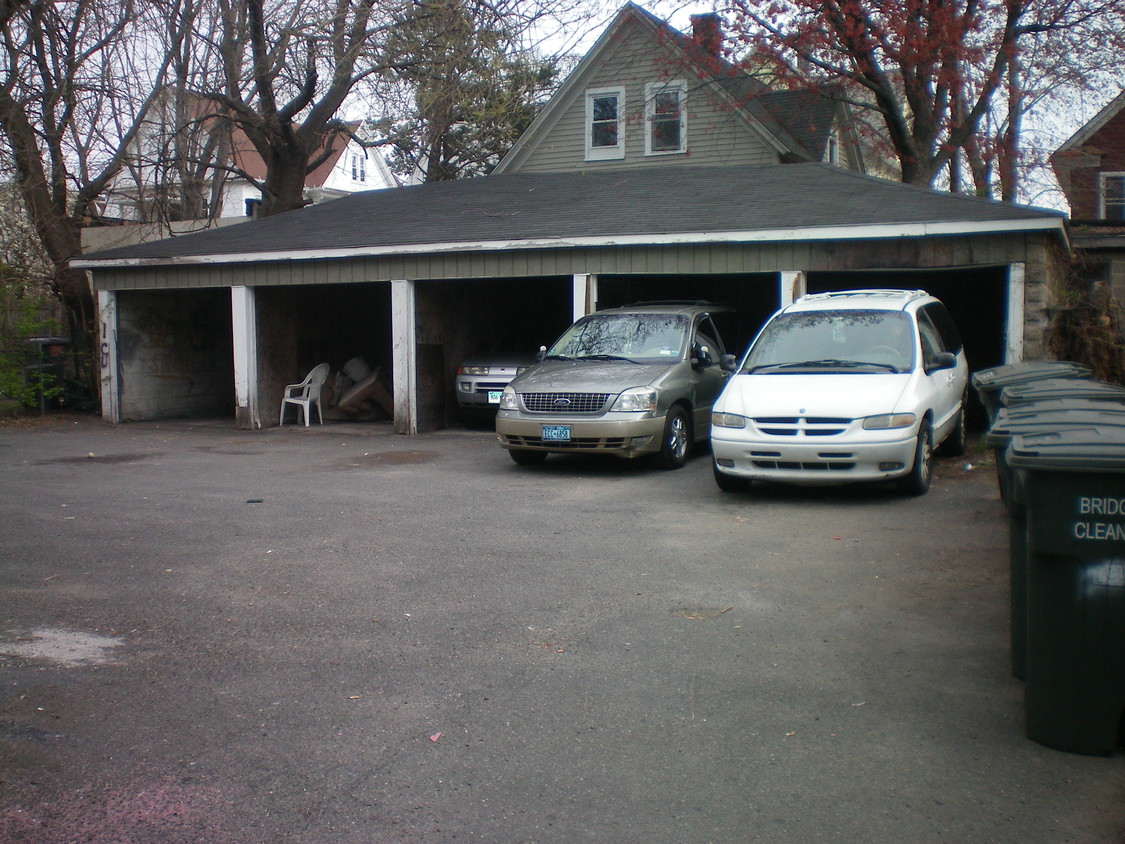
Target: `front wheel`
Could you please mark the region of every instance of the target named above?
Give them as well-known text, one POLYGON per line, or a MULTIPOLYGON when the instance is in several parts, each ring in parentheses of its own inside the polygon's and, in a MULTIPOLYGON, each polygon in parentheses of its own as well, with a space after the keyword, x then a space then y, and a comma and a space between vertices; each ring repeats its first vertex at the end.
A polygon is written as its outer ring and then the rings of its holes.
POLYGON ((541 465, 546 459, 549 452, 523 449, 510 449, 508 453, 511 458, 517 465, 524 466, 541 465))
POLYGON ((946 456, 959 457, 965 454, 967 447, 967 435, 965 401, 963 399, 957 415, 956 423, 952 431, 940 447, 940 453, 946 456))
POLYGON ((678 405, 674 405, 669 410, 666 418, 660 450, 656 456, 656 462, 662 469, 673 470, 682 468, 687 461, 692 441, 690 422, 684 409, 678 405))
POLYGON ((928 420, 924 420, 920 426, 917 438, 914 459, 914 464, 909 474, 902 478, 899 482, 899 489, 905 494, 918 496, 924 494, 929 490, 932 476, 933 444, 932 429, 928 420))

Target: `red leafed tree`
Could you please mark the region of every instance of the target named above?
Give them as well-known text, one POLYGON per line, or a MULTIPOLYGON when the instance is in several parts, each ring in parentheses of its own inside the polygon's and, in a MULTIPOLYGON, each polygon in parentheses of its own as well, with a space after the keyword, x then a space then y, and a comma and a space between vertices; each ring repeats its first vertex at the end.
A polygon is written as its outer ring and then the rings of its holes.
POLYGON ((872 114, 904 182, 929 187, 946 168, 952 189, 959 189, 961 155, 972 173, 977 193, 990 195, 995 177, 1006 200, 1015 200, 1022 117, 1058 83, 1083 84, 1117 58, 1125 21, 1125 0, 727 0, 727 10, 743 47, 751 47, 753 63, 770 66, 775 77, 794 86, 828 81, 843 82, 848 101, 872 114))

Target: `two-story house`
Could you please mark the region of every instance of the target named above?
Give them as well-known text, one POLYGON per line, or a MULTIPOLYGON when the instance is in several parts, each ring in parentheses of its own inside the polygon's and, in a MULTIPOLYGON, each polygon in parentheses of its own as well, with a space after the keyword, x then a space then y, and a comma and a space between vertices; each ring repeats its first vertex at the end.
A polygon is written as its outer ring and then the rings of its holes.
POLYGON ((1125 92, 1122 92, 1056 150, 1051 157, 1051 164, 1071 209, 1071 235, 1075 249, 1081 260, 1081 272, 1085 282, 1103 282, 1110 288, 1116 301, 1125 303, 1125 92))
MULTIPOLYGON (((195 94, 179 95, 172 90, 153 104, 134 141, 124 168, 112 182, 103 205, 103 212, 108 218, 137 223, 187 224, 192 229, 208 226, 216 220, 230 221, 254 218, 262 197, 258 183, 265 179, 267 165, 239 125, 222 117, 215 104, 195 94)), ((366 149, 357 139, 361 124, 351 123, 347 133, 329 137, 311 157, 318 165, 305 176, 305 199, 312 204, 362 191, 398 186, 385 161, 376 150, 366 149)))
POLYGON ((777 90, 722 57, 723 37, 719 16, 711 13, 692 16, 693 33, 683 34, 633 3, 627 3, 498 167, 495 173, 588 171, 648 166, 745 166, 820 161, 862 173, 863 163, 849 111, 844 103, 820 92, 777 90))

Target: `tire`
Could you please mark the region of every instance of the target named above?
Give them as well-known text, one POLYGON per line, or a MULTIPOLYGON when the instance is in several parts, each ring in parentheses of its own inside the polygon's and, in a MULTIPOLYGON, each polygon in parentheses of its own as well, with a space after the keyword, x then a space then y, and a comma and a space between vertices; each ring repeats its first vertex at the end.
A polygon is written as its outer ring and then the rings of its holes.
POLYGON ((521 449, 510 449, 508 453, 511 458, 517 465, 526 466, 540 465, 544 463, 547 458, 549 453, 545 451, 541 451, 521 449))
POLYGON ((958 412, 956 424, 949 435, 939 448, 940 453, 944 456, 957 457, 963 456, 966 452, 967 446, 967 429, 964 397, 958 412))
POLYGON ((655 458, 659 467, 668 470, 681 469, 687 462, 693 442, 690 421, 684 409, 678 405, 672 405, 667 414, 660 449, 655 458))
POLYGON ((749 479, 733 476, 723 472, 712 462, 713 473, 716 484, 721 491, 725 493, 735 493, 745 491, 750 488, 752 481, 749 479))
POLYGON ((899 484, 900 491, 908 495, 919 496, 925 494, 929 490, 932 478, 933 440, 931 424, 928 420, 924 420, 920 427, 915 448, 914 463, 909 474, 900 479, 899 484))

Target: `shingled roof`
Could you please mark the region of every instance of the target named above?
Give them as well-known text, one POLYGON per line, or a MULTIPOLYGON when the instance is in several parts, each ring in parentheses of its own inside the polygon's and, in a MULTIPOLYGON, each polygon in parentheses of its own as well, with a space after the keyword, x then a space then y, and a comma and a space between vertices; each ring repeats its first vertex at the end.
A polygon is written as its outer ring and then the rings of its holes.
POLYGON ((668 167, 589 173, 519 173, 361 193, 235 226, 84 255, 74 266, 92 269, 117 266, 307 259, 457 251, 705 243, 745 243, 796 240, 850 239, 1053 229, 1065 240, 1064 217, 1056 212, 954 195, 853 173, 824 163, 749 167, 668 167))

